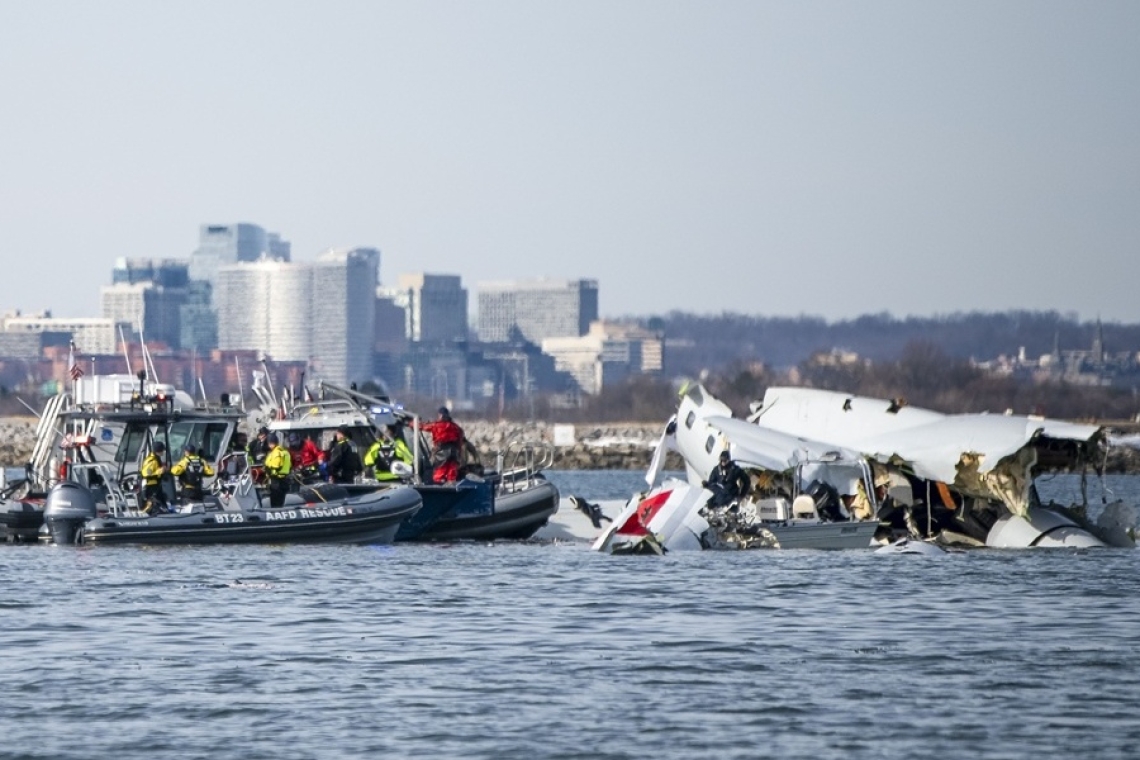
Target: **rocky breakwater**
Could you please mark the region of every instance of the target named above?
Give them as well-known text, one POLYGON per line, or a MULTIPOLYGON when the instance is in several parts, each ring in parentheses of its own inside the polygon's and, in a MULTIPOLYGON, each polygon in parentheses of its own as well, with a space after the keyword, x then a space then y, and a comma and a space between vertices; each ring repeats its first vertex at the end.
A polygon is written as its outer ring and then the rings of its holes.
MULTIPOLYGON (((659 423, 557 424, 542 422, 492 422, 471 420, 461 422, 468 438, 476 447, 487 463, 492 464, 497 451, 507 454, 509 467, 509 450, 529 442, 541 442, 552 447, 554 454, 553 469, 572 470, 611 469, 643 470, 648 467, 662 428, 659 423)), ((683 465, 677 455, 671 453, 666 462, 667 469, 680 469, 683 465)))
POLYGON ((7 467, 22 467, 30 460, 35 441, 35 433, 38 419, 30 416, 24 417, 0 417, 0 466, 7 467))

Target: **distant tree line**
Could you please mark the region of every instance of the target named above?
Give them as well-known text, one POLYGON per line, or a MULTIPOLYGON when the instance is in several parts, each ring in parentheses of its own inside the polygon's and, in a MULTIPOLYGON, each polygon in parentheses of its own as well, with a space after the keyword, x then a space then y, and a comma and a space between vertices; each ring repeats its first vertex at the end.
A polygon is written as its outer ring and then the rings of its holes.
MULTIPOLYGON (((986 374, 969 361, 1015 354, 1022 348, 1031 359, 1058 350, 1089 350, 1096 336, 1098 324, 1055 312, 1016 311, 1001 313, 968 313, 929 318, 895 319, 885 312, 830 324, 819 318, 756 317, 733 314, 702 316, 677 312, 644 320, 646 326, 666 336, 665 367, 661 377, 636 376, 623 383, 606 386, 598 396, 584 397, 579 408, 566 408, 545 398, 507 406, 501 416, 573 421, 663 421, 675 410, 677 388, 686 379, 700 379, 740 416, 773 385, 801 385, 882 398, 903 398, 909 403, 949 413, 974 412, 1041 414, 1061 419, 1128 420, 1140 413, 1137 389, 1031 382, 986 374), (837 347, 856 353, 862 361, 847 363, 817 360, 837 347)), ((1102 324, 1106 352, 1140 352, 1140 325, 1102 324)), ((487 417, 497 416, 497 410, 488 410, 487 417)))
MULTIPOLYGON (((762 363, 738 361, 717 371, 691 376, 690 380, 701 380, 713 394, 729 405, 737 416, 746 416, 752 402, 759 401, 770 386, 805 386, 880 398, 902 399, 906 403, 948 413, 975 412, 1039 414, 1055 418, 1094 421, 1133 420, 1140 411, 1140 402, 1136 390, 1060 383, 1029 383, 1009 377, 994 377, 973 366, 965 359, 953 357, 931 342, 915 342, 905 346, 900 356, 892 361, 832 365, 806 361, 788 370, 775 370, 762 363)), ((580 410, 543 409, 547 418, 566 421, 665 421, 677 407, 677 393, 684 380, 640 376, 604 390, 597 396, 588 398, 580 410)), ((512 409, 507 416, 516 416, 526 410, 512 409)))
MULTIPOLYGON (((816 317, 759 317, 728 313, 713 317, 676 312, 646 320, 647 325, 666 335, 665 372, 668 376, 695 375, 703 370, 716 371, 734 362, 760 362, 776 368, 793 368, 816 353, 845 348, 875 362, 897 360, 911 344, 924 343, 937 346, 947 357, 982 360, 1016 353, 1022 347, 1032 359, 1052 351, 1055 345, 1061 350, 1089 349, 1097 333, 1096 321, 1079 322, 1075 316, 1054 312, 1015 311, 1000 313, 957 313, 939 317, 898 319, 885 312, 831 323, 816 317)), ((1140 351, 1140 325, 1106 323, 1102 326, 1107 352, 1140 351)))

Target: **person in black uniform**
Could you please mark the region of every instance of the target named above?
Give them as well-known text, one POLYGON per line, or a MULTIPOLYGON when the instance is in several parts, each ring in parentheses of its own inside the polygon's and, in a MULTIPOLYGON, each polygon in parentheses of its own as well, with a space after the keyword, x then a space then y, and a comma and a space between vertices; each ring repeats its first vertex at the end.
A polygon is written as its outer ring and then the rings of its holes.
POLYGON ((712 491, 713 495, 706 504, 710 507, 724 507, 747 495, 750 489, 750 481, 745 471, 733 462, 728 451, 721 451, 718 463, 702 486, 712 491))
POLYGON ((348 430, 347 426, 342 426, 335 432, 335 438, 327 454, 327 471, 332 483, 351 483, 355 481, 356 476, 362 473, 363 469, 362 461, 354 446, 347 436, 348 430))

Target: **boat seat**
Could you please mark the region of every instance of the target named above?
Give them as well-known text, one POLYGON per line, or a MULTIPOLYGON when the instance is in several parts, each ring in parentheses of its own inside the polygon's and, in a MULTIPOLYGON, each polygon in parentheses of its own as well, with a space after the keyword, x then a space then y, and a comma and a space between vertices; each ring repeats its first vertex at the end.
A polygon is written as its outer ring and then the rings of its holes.
POLYGON ((792 503, 792 515, 793 519, 819 519, 815 501, 812 497, 806 494, 801 494, 794 499, 792 503))

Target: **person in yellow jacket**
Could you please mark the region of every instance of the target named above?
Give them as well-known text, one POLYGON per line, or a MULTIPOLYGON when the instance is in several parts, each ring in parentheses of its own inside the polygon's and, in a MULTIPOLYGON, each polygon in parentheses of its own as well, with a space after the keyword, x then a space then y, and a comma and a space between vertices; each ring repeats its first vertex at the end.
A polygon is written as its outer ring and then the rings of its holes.
POLYGON ((274 433, 270 433, 267 438, 270 449, 264 460, 264 467, 269 480, 269 491, 270 507, 282 507, 288 490, 288 478, 292 468, 291 458, 288 449, 281 445, 278 436, 274 433))
POLYGON ((169 469, 162 458, 166 451, 166 445, 161 441, 156 441, 153 446, 151 451, 144 459, 139 472, 143 482, 143 510, 148 514, 156 514, 168 511, 168 504, 166 495, 163 489, 162 480, 169 469))
POLYGON ((205 477, 212 477, 215 473, 212 467, 199 455, 198 451, 193 445, 187 444, 184 448, 184 456, 170 468, 171 474, 179 480, 183 499, 189 501, 201 501, 204 497, 203 481, 205 477))
POLYGON ((385 429, 377 440, 373 442, 365 454, 363 461, 366 470, 371 470, 375 479, 381 481, 398 480, 401 476, 393 471, 392 465, 397 462, 401 462, 409 466, 409 472, 413 461, 413 455, 407 444, 400 435, 393 435, 392 429, 385 429))

